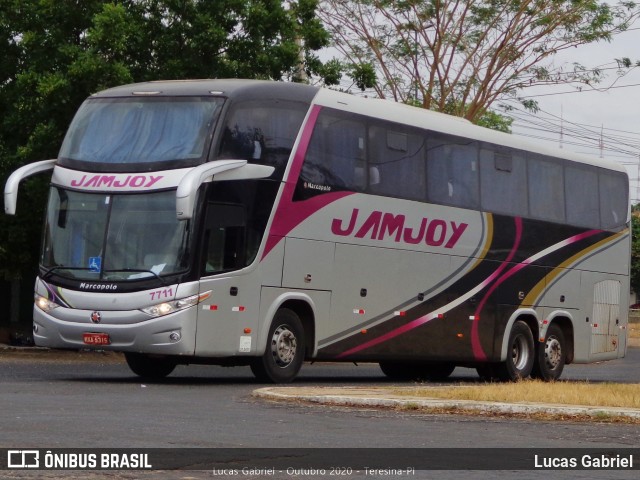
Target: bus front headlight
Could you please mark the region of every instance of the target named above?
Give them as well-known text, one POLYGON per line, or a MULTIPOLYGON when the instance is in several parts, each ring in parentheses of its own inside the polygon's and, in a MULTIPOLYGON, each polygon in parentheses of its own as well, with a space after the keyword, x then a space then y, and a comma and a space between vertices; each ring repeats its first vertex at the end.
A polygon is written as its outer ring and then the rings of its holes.
POLYGON ((211 292, 210 291, 205 293, 195 295, 181 299, 167 302, 164 302, 140 309, 143 312, 153 317, 158 317, 170 314, 190 307, 196 305, 210 296, 211 292))
POLYGON ((34 294, 34 300, 35 304, 38 308, 47 313, 51 312, 51 311, 59 306, 59 305, 42 296, 38 294, 34 294))

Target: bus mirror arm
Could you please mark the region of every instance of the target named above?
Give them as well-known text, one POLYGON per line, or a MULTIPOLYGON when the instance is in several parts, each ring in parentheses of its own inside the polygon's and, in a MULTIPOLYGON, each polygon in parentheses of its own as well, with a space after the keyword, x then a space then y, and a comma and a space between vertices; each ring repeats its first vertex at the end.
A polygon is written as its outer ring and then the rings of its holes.
POLYGON ((177 187, 176 196, 176 214, 178 220, 186 220, 192 218, 197 191, 201 184, 212 181, 233 180, 267 178, 273 173, 275 167, 255 164, 250 164, 245 160, 229 159, 210 162, 195 167, 184 176, 177 187))
POLYGON ((4 194, 4 205, 5 213, 9 215, 15 215, 17 203, 17 199, 19 183, 25 178, 34 174, 53 169, 58 159, 51 159, 32 163, 23 166, 14 171, 9 177, 5 185, 4 194))

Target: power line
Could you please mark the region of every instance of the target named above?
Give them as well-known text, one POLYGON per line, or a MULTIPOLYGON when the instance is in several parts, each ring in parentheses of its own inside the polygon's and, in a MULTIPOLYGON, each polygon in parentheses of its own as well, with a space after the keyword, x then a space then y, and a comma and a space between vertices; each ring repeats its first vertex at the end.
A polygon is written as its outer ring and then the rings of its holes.
POLYGON ((559 92, 543 94, 524 96, 519 98, 536 98, 541 97, 562 95, 580 93, 597 92, 601 93, 608 90, 624 88, 635 87, 640 86, 640 83, 636 84, 633 84, 616 86, 612 86, 601 89, 594 88, 588 89, 584 89, 563 92, 559 92))

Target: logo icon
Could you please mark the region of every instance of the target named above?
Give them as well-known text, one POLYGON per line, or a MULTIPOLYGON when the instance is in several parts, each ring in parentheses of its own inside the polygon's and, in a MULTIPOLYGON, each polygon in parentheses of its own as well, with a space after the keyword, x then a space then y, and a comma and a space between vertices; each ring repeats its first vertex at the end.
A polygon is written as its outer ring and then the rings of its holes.
POLYGON ((101 319, 101 315, 100 312, 96 311, 95 311, 91 313, 90 318, 93 323, 100 323, 101 319))
POLYGON ((10 468, 22 469, 25 468, 39 468, 39 456, 40 452, 37 450, 8 450, 8 460, 7 467, 10 468))
POLYGON ((101 270, 101 257, 89 257, 89 264, 88 266, 90 271, 95 273, 99 273, 101 270))

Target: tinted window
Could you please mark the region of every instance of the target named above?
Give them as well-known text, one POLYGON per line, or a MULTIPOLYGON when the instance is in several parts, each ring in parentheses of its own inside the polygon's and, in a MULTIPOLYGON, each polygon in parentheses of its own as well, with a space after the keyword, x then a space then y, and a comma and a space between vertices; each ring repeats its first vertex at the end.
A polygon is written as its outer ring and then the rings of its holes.
POLYGON ((628 181, 626 175, 604 172, 600 172, 599 177, 600 206, 601 228, 608 229, 618 227, 626 224, 628 205, 628 181))
POLYGON ((526 216, 528 211, 527 202, 526 161, 523 154, 504 149, 496 149, 490 145, 481 147, 480 154, 481 186, 482 190, 481 198, 483 210, 520 216, 526 216))
POLYGON ((570 224, 587 227, 598 228, 600 224, 599 202, 598 189, 598 176, 596 168, 565 166, 565 173, 566 222, 570 224))
POLYGON ((276 167, 273 178, 282 178, 286 166, 292 150, 293 145, 303 122, 307 109, 306 105, 289 102, 272 102, 267 103, 261 102, 244 102, 234 107, 227 118, 222 135, 218 158, 223 159, 245 159, 250 162, 276 167))
POLYGON ((426 181, 425 164, 426 136, 401 131, 399 126, 388 125, 390 126, 370 126, 369 131, 369 189, 372 193, 426 201, 426 181))
POLYGON ((333 190, 350 190, 461 207, 593 228, 614 228, 623 225, 626 219, 628 186, 625 175, 602 171, 590 166, 577 164, 511 148, 414 128, 326 108, 321 111, 312 135, 294 197, 296 201, 333 190))
POLYGON ((427 187, 429 200, 438 203, 468 208, 479 208, 478 142, 442 135, 437 135, 428 139, 427 160, 427 187))
POLYGON ((269 216, 273 208, 280 183, 272 180, 262 179, 260 180, 241 180, 212 182, 208 186, 208 201, 206 216, 205 235, 206 240, 204 256, 205 260, 204 271, 209 274, 226 270, 242 268, 252 263, 256 256, 265 231, 269 216))
POLYGON ((213 127, 223 103, 223 99, 215 98, 185 97, 137 97, 125 98, 90 99, 81 106, 69 128, 59 154, 62 165, 76 166, 85 162, 100 163, 103 171, 136 171, 135 164, 145 164, 145 169, 158 169, 201 164, 208 153, 213 127))
POLYGON ((243 205, 222 204, 210 203, 207 208, 206 221, 207 231, 205 274, 210 274, 244 267, 246 263, 245 258, 246 254, 244 246, 246 234, 246 211, 243 205))
POLYGON ((535 218, 559 222, 563 222, 565 218, 564 211, 564 191, 563 168, 561 163, 543 160, 540 156, 532 156, 529 162, 528 176, 530 215, 535 218))
POLYGON ((309 145, 298 184, 298 190, 303 197, 317 193, 332 190, 346 190, 363 191, 368 181, 365 159, 366 129, 364 122, 357 118, 328 110, 323 110, 319 116, 309 145))

